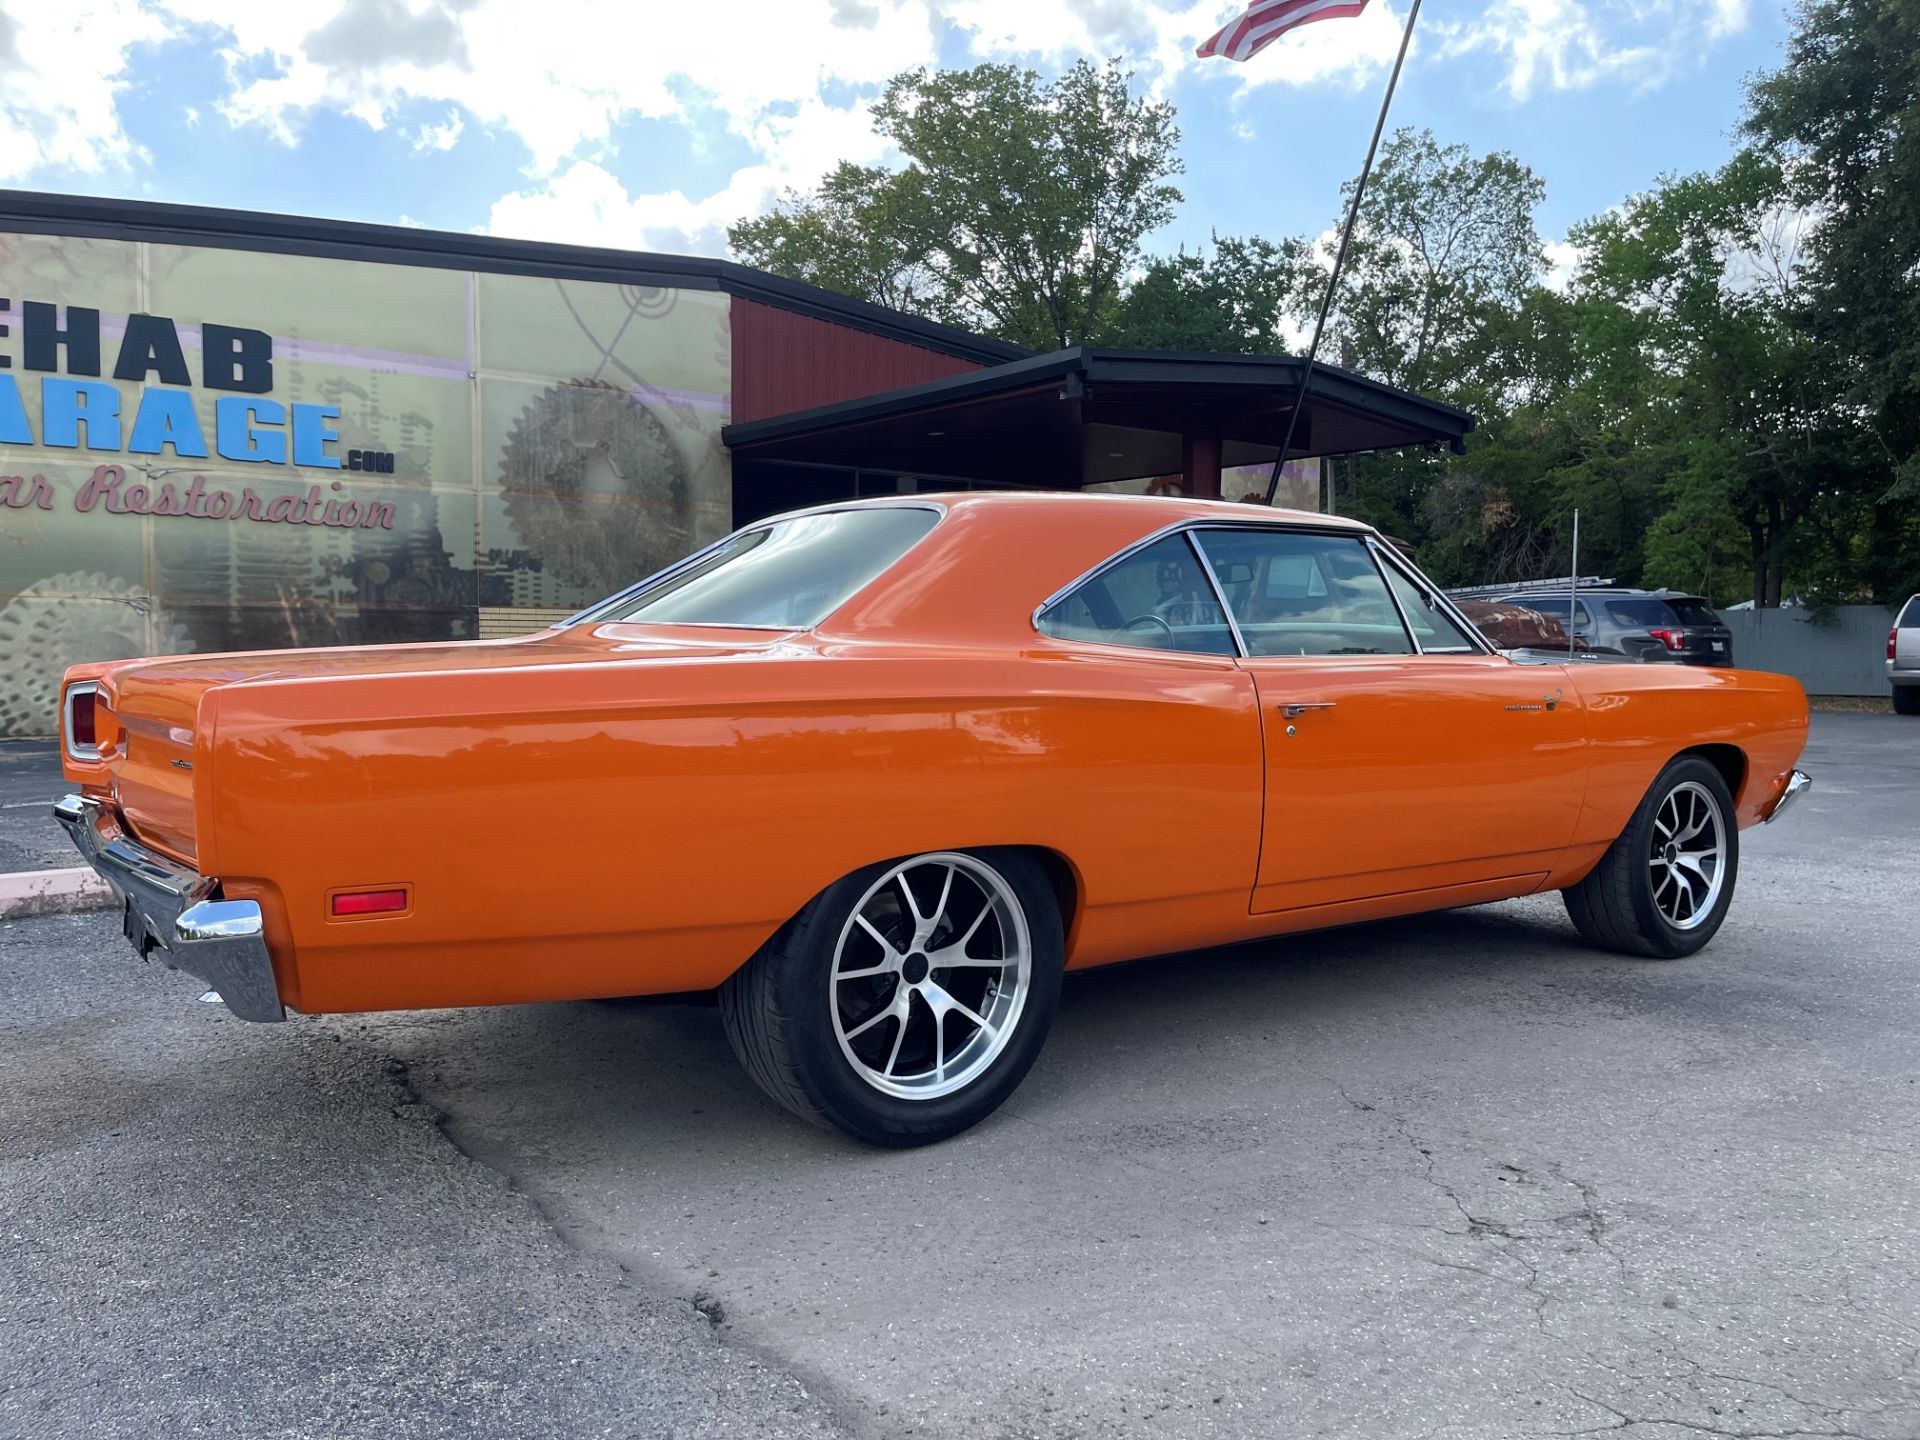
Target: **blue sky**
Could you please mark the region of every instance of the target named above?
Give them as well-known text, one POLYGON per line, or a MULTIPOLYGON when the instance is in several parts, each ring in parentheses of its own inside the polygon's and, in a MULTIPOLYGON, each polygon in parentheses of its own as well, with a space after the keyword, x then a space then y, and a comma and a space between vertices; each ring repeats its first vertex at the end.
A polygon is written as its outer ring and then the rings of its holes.
MULTIPOLYGON (((669 0, 273 0, 0 0, 0 185, 136 197, 688 252, 722 253, 725 225, 844 158, 887 163, 863 110, 888 75, 908 66, 1010 60, 1051 72, 1077 57, 1119 55, 1180 110, 1186 202, 1154 248, 1203 243, 1210 231, 1277 236, 1321 231, 1336 219, 1338 189, 1360 160, 1405 10, 1403 0, 1373 0, 1364 17, 1302 28, 1245 64, 1192 58, 1193 45, 1234 13, 1233 0, 734 0, 717 27, 714 8, 669 0)), ((1714 167, 1733 150, 1743 76, 1777 65, 1787 26, 1779 9, 1756 0, 1427 0, 1393 118, 1479 150, 1511 149, 1548 183, 1539 225, 1549 241, 1665 172, 1714 167)))

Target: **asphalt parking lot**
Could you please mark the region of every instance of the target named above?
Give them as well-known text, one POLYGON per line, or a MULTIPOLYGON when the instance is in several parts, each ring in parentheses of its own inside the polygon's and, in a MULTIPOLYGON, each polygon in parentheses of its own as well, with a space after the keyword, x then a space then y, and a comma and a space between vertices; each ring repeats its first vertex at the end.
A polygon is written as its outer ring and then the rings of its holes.
POLYGON ((1048 1051, 1005 1111, 956 1142, 914 1153, 877 1153, 791 1122, 739 1073, 712 1009, 619 1003, 245 1024, 197 1001, 191 979, 134 963, 105 914, 10 922, 0 936, 0 1436, 339 1435, 1355 1436, 1378 1440, 1562 1436, 1920 1436, 1920 910, 1913 841, 1920 808, 1920 722, 1879 715, 1817 715, 1806 762, 1817 786, 1780 825, 1745 833, 1740 890, 1721 936, 1694 960, 1661 965, 1585 950, 1552 897, 1148 963, 1073 978, 1048 1051))

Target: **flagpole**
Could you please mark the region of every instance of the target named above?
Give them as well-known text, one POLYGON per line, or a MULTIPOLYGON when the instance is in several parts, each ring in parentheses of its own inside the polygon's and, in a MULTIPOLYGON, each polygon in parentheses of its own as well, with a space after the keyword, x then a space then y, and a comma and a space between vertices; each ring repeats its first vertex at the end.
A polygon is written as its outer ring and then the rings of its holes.
POLYGON ((1313 333, 1287 429, 1274 463, 1266 498, 1269 507, 1273 504, 1282 470, 1307 398, 1323 329, 1333 301, 1365 190, 1420 8, 1421 0, 1412 0, 1402 38, 1342 233, 1329 280, 1313 333))

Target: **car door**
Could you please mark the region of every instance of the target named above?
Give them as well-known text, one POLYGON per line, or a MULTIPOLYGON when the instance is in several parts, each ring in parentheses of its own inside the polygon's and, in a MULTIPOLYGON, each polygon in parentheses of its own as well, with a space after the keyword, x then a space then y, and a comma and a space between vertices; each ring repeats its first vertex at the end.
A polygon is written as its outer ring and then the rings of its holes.
POLYGON ((1584 792, 1586 739, 1581 699, 1562 666, 1521 666, 1491 652, 1452 619, 1432 589, 1360 534, 1335 530, 1210 527, 1195 532, 1227 602, 1247 669, 1256 682, 1265 741, 1265 807, 1252 908, 1257 914, 1544 874, 1571 839, 1584 792))

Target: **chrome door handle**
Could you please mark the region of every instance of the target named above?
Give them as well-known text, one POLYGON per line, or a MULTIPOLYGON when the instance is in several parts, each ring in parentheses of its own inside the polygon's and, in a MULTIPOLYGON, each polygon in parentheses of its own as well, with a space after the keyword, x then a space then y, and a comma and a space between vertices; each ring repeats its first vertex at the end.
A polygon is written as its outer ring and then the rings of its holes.
POLYGON ((1333 702, 1285 702, 1281 707, 1283 717, 1289 719, 1297 718, 1307 712, 1317 710, 1329 710, 1335 707, 1333 702))

